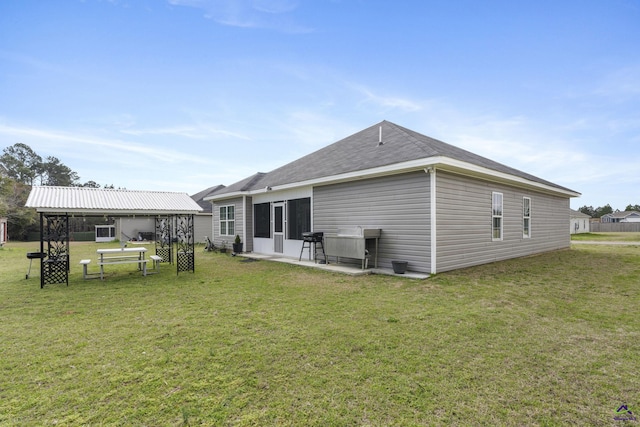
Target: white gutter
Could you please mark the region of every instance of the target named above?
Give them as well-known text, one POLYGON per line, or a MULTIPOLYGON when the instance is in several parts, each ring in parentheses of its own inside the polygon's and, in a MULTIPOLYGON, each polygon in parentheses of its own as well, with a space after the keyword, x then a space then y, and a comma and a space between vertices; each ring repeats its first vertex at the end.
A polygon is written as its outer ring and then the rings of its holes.
POLYGON ((104 215, 111 216, 116 216, 120 215, 127 216, 141 216, 164 215, 194 215, 199 213, 203 210, 195 211, 177 211, 173 210, 167 211, 159 211, 155 210, 147 211, 138 211, 118 210, 98 209, 88 208, 84 209, 74 208, 70 209, 64 208, 49 208, 44 207, 40 208, 36 208, 36 212, 41 213, 45 213, 66 214, 82 216, 100 216, 104 215))
POLYGON ((265 190, 255 190, 253 191, 238 191, 230 193, 226 193, 221 195, 215 196, 211 196, 203 198, 204 201, 208 201, 212 202, 217 200, 221 200, 249 195, 259 194, 267 191, 265 190))
POLYGON ((506 173, 475 165, 470 163, 444 157, 439 157, 440 161, 438 163, 439 169, 442 169, 474 176, 482 176, 486 179, 502 182, 515 183, 529 187, 533 187, 545 192, 550 192, 556 194, 560 194, 571 197, 579 197, 581 193, 566 189, 560 188, 506 173))
MULTIPOLYGON (((243 230, 242 234, 243 234, 242 238, 242 242, 246 245, 247 239, 247 222, 246 218, 247 214, 247 197, 245 194, 243 197, 243 230)), ((245 247, 246 250, 246 246, 245 247)))

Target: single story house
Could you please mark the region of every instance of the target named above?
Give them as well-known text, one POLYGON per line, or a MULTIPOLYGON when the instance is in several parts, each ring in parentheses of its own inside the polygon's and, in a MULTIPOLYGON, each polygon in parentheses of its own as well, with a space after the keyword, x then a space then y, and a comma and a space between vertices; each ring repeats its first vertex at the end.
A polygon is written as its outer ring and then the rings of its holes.
POLYGON ((570 234, 589 233, 590 231, 590 222, 591 216, 587 215, 582 212, 570 209, 570 234))
POLYGON ((302 252, 304 232, 322 232, 326 236, 339 235, 342 229, 381 229, 377 245, 368 244, 367 251, 374 251, 379 268, 389 268, 393 260, 408 261, 408 270, 433 274, 449 270, 570 247, 569 200, 580 193, 386 121, 372 126, 270 172, 252 175, 205 198, 213 204, 213 236, 216 243, 231 243, 237 234, 242 238, 245 251, 263 254, 298 258, 302 252))
POLYGON ((640 212, 634 211, 624 211, 620 212, 617 212, 603 215, 601 218, 601 222, 606 223, 619 223, 640 222, 640 212))

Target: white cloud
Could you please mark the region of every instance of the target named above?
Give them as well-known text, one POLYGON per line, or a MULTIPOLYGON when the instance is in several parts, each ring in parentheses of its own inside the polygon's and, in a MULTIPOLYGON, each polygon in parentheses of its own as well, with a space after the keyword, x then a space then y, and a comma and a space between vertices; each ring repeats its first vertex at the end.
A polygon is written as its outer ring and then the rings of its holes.
POLYGON ((28 68, 53 74, 65 75, 76 78, 85 78, 85 76, 79 74, 73 70, 62 66, 56 63, 49 62, 36 57, 0 49, 0 60, 4 60, 19 64, 28 68))
MULTIPOLYGON (((28 127, 19 127, 0 124, 0 135, 28 139, 27 146, 34 143, 43 144, 60 151, 66 148, 70 153, 77 152, 80 148, 91 149, 101 148, 110 150, 114 155, 114 159, 120 158, 125 159, 130 155, 168 162, 184 161, 202 163, 204 159, 200 156, 187 154, 180 151, 155 146, 148 144, 144 145, 128 141, 75 134, 53 130, 28 127)), ((63 156, 59 152, 56 156, 63 156)))
POLYGON ((250 140, 248 136, 233 132, 220 129, 205 125, 198 125, 194 126, 184 125, 182 126, 177 126, 160 128, 138 129, 126 129, 119 131, 122 133, 135 136, 150 135, 163 135, 183 137, 193 139, 209 139, 223 137, 230 137, 236 139, 250 140))
POLYGON ((615 207, 622 208, 640 196, 637 190, 640 178, 636 171, 640 169, 640 159, 626 156, 624 152, 610 150, 608 155, 594 152, 592 148, 574 135, 555 128, 542 126, 536 120, 524 116, 510 117, 466 115, 449 109, 447 114, 437 117, 437 113, 431 111, 428 121, 435 124, 445 137, 447 142, 488 158, 582 193, 580 198, 571 202, 572 206, 581 206, 585 204, 599 206, 610 203, 615 207))
MULTIPOLYGON (((296 145, 300 146, 314 149, 323 147, 343 138, 356 131, 352 126, 333 116, 307 110, 297 110, 289 113, 286 122, 280 124, 283 130, 296 145)), ((304 154, 310 153, 306 150, 304 154)))
POLYGON ((170 5, 190 7, 203 10, 205 17, 223 25, 244 28, 257 28, 273 30, 288 33, 304 33, 313 32, 311 28, 295 23, 291 15, 298 7, 298 0, 167 0, 170 5))
POLYGON ((298 1, 292 0, 253 0, 252 3, 253 8, 259 11, 263 12, 276 14, 287 13, 292 11, 296 9, 298 5, 298 1))
POLYGON ((422 109, 423 108, 421 104, 410 99, 394 96, 386 96, 377 94, 365 87, 360 85, 352 85, 353 90, 354 89, 365 97, 363 102, 372 104, 383 108, 387 110, 399 110, 407 112, 414 112, 422 109))
POLYGON ((622 102, 632 99, 637 99, 640 94, 640 65, 634 65, 625 67, 614 71, 605 76, 602 83, 594 91, 596 95, 603 96, 618 102, 622 102))

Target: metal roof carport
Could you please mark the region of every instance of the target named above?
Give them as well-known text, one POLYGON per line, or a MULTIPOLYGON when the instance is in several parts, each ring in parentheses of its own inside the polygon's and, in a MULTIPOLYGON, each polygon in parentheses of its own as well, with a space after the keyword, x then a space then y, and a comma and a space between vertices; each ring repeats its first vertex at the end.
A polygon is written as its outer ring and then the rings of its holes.
POLYGON ((40 215, 40 252, 45 255, 41 263, 41 289, 45 284, 68 283, 70 249, 69 244, 69 216, 153 216, 156 220, 156 254, 162 257, 163 262, 174 262, 174 253, 177 271, 195 271, 193 216, 203 209, 186 193, 151 191, 121 190, 79 187, 34 186, 29 195, 25 207, 35 208, 40 215))

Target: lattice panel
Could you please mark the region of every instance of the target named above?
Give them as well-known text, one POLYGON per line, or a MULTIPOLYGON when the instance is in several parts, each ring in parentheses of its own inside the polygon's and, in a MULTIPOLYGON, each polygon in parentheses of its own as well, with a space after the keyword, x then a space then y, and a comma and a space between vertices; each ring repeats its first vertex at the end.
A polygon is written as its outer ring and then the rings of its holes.
POLYGON ((167 247, 165 248, 156 248, 156 255, 160 256, 162 258, 161 262, 166 263, 170 263, 172 259, 172 249, 171 247, 167 247))
POLYGON ((194 271, 195 263, 194 255, 193 251, 188 253, 177 253, 177 268, 178 272, 183 271, 194 271))
POLYGON ((48 284, 67 283, 68 275, 68 263, 64 260, 44 260, 44 267, 45 271, 43 277, 44 284, 48 284))
POLYGON ((194 271, 195 267, 194 256, 194 219, 193 215, 189 215, 185 216, 177 216, 175 221, 176 227, 176 241, 178 262, 177 265, 177 272, 186 271, 194 271))

